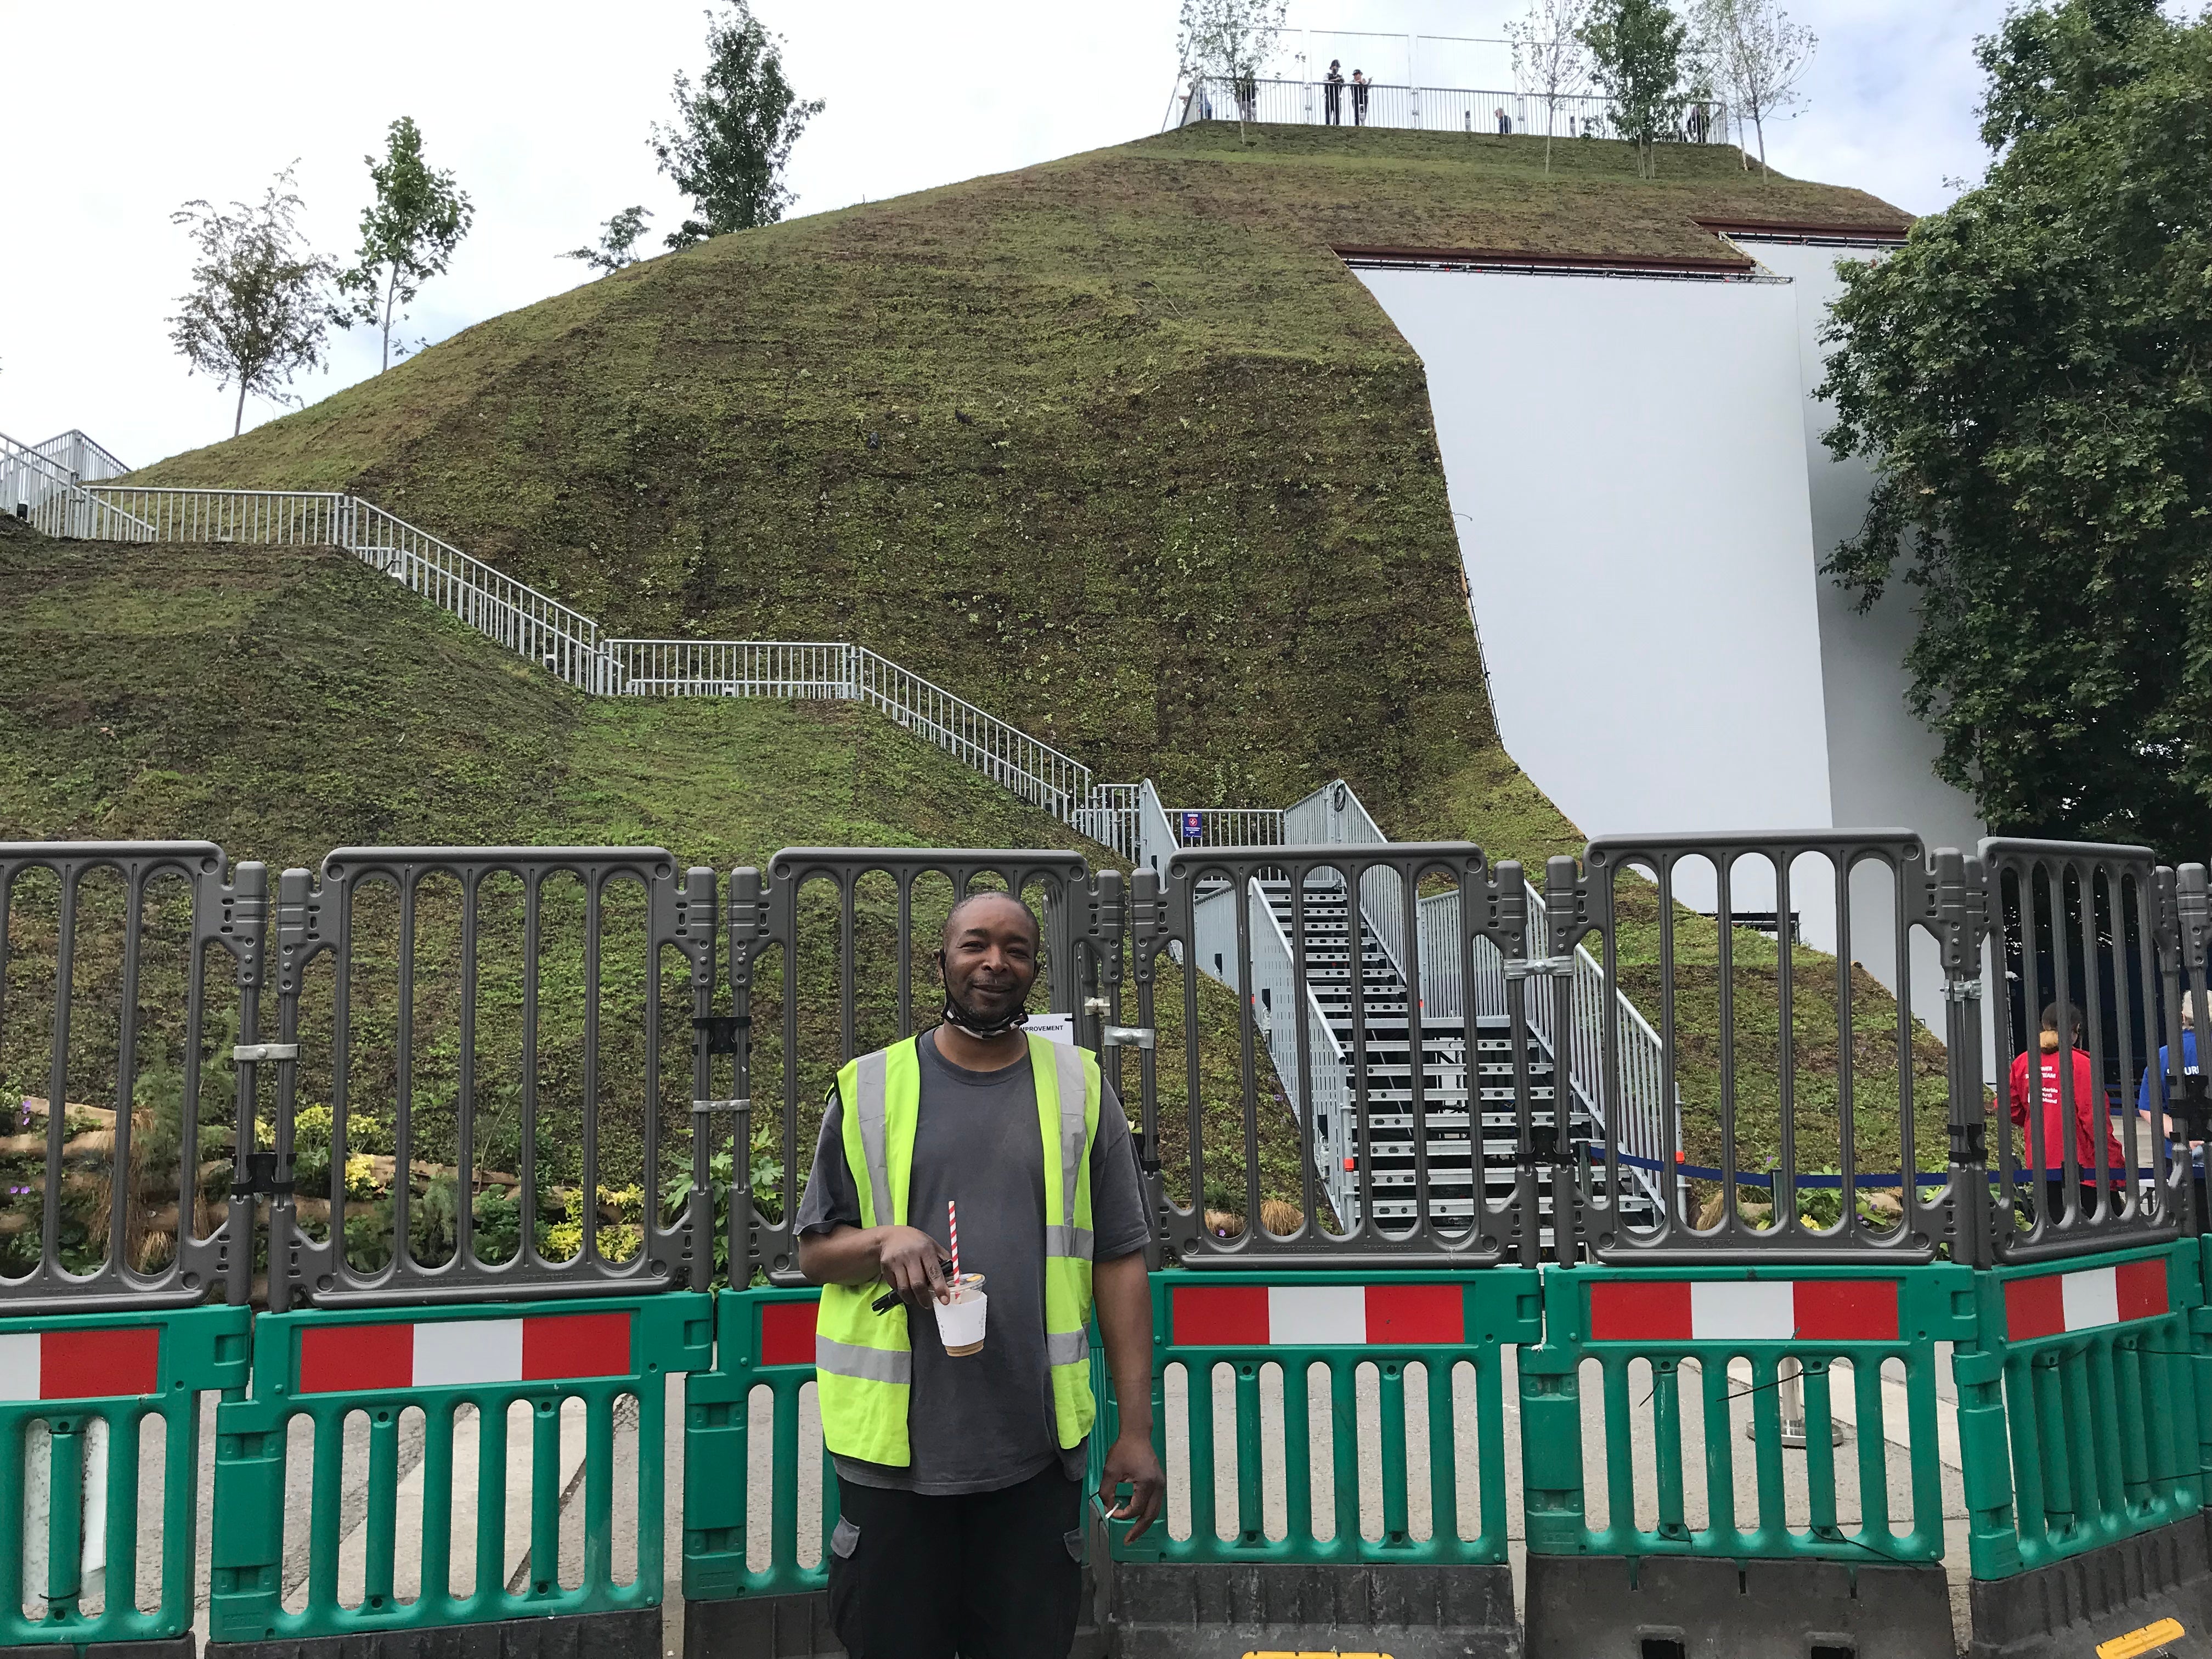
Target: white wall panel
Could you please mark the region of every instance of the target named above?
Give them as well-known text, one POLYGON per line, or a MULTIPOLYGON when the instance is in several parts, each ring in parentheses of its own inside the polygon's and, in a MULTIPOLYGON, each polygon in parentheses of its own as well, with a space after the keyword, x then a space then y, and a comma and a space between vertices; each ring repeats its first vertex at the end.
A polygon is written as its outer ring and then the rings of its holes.
MULTIPOLYGON (((1950 846, 1971 850, 1985 829, 1971 799, 1936 776, 1931 767, 1941 744, 1907 708, 1903 658, 1917 625, 1915 590, 1896 582, 1879 604, 1863 615, 1830 576, 1817 580, 1831 792, 1838 824, 1905 827, 1916 831, 1930 848, 1950 846)), ((1841 283, 1834 273, 1838 259, 1877 257, 1876 250, 1751 243, 1746 249, 1769 269, 1790 278, 1796 311, 1814 547, 1821 562, 1863 525, 1872 485, 1871 470, 1858 457, 1838 461, 1821 441, 1833 417, 1832 405, 1812 395, 1824 379, 1826 351, 1819 334, 1841 283)), ((1917 933, 1911 955, 1911 995, 1916 1012, 1940 1035, 1943 1029, 1940 965, 1932 939, 1917 933)), ((1879 932, 1863 930, 1852 946, 1856 958, 1886 986, 1896 987, 1894 943, 1879 932)), ((1855 915, 1865 909, 1870 893, 1854 904, 1855 915)))
MULTIPOLYGON (((1422 359, 1506 749, 1585 832, 1827 827, 1832 821, 1796 302, 1787 284, 1371 270, 1358 273, 1422 359)), ((1832 906, 1806 896, 1808 936, 1832 936, 1832 906)), ((1735 896, 1743 909, 1771 903, 1771 879, 1762 899, 1747 882, 1735 896)))

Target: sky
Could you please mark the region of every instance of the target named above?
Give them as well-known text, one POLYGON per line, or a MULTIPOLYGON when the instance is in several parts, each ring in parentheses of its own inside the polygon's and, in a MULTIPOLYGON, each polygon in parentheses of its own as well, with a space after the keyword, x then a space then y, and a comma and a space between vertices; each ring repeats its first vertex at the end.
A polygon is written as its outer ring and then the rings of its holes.
MULTIPOLYGON (((49 75, 22 66, 86 64, 83 18, 67 7, 11 6, 0 151, 18 159, 16 206, 0 237, 0 432, 27 443, 80 427, 135 466, 229 435, 234 395, 189 372, 167 337, 191 251, 169 215, 189 198, 258 200, 275 173, 293 163, 314 247, 343 259, 370 192, 365 159, 400 114, 416 119, 432 165, 453 169, 476 204, 475 223, 447 274, 425 287, 399 336, 429 342, 588 279, 586 266, 558 258, 631 203, 653 210, 653 248, 685 211, 646 146, 652 123, 669 118, 672 75, 703 67, 704 13, 699 0, 632 0, 615 14, 565 1, 390 0, 372 10, 218 0, 113 0, 101 9, 96 67, 49 75)), ((1176 0, 1124 0, 1103 9, 968 0, 927 9, 883 0, 757 0, 757 13, 786 40, 786 72, 803 95, 827 100, 792 157, 793 216, 823 211, 1127 141, 1159 130, 1175 86, 1176 0)), ((1972 41, 2001 19, 2004 0, 1794 0, 1790 9, 1820 37, 1802 114, 1768 129, 1769 159, 1789 173, 1864 188, 1916 214, 1940 209, 1982 172, 1972 41)), ((1288 52, 1373 57, 1375 76, 1402 75, 1407 34, 1424 36, 1423 83, 1510 88, 1510 60, 1495 41, 1527 0, 1290 0, 1288 52)), ((378 337, 363 328, 335 339, 331 364, 294 388, 311 402, 378 370, 378 337)), ((249 427, 283 411, 250 398, 249 427)))

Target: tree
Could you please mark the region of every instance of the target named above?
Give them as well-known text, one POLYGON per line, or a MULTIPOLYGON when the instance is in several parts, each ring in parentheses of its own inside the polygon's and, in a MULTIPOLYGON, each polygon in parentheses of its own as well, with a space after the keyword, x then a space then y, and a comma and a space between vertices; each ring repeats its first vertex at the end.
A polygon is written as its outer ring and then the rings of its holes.
POLYGON ((284 390, 296 373, 322 363, 331 311, 326 290, 332 273, 329 261, 312 252, 295 228, 302 207, 290 167, 278 173, 257 207, 234 201, 226 211, 201 198, 187 202, 172 215, 172 222, 184 227, 197 252, 191 288, 171 318, 173 343, 193 369, 239 389, 233 436, 242 430, 243 405, 248 392, 280 403, 297 401, 284 390))
POLYGON ((1685 97, 1681 84, 1686 26, 1662 0, 1597 0, 1588 20, 1577 33, 1594 60, 1593 76, 1608 95, 1614 129, 1637 145, 1639 175, 1649 177, 1656 173, 1656 142, 1678 123, 1685 97))
POLYGON ((1578 32, 1589 16, 1593 0, 1530 0, 1526 17, 1504 27, 1511 46, 1516 84, 1532 89, 1544 101, 1547 115, 1546 170, 1548 173, 1557 106, 1565 98, 1579 95, 1588 83, 1591 65, 1578 32))
POLYGON ((1865 607, 1899 580, 1917 595, 1920 628, 1905 657, 1909 704, 1942 739, 1937 774, 1972 794, 1997 830, 2148 842, 2172 859, 2203 859, 2212 839, 2212 24, 2167 20, 2154 0, 2048 0, 2013 15, 1978 48, 1989 79, 1983 137, 1998 155, 1979 187, 1915 226, 1906 246, 1877 263, 1847 265, 1826 337, 1834 348, 1821 393, 1836 400, 1831 450, 1868 456, 1877 479, 1866 523, 1826 567, 1865 607))
POLYGON ((362 244, 355 266, 339 275, 339 290, 352 296, 351 317, 381 330, 384 367, 392 362, 392 331, 401 308, 412 302, 424 281, 446 270, 452 255, 472 222, 473 207, 450 171, 433 170, 423 160, 422 134, 411 118, 403 116, 390 125, 385 160, 364 156, 376 193, 361 218, 362 244))
POLYGON ((697 213, 665 238, 668 247, 681 249, 713 236, 775 222, 795 198, 782 179, 791 151, 810 120, 825 107, 823 100, 800 100, 785 79, 781 60, 781 40, 768 33, 751 13, 747 0, 733 0, 721 18, 708 12, 708 66, 697 88, 683 71, 674 76, 673 94, 679 118, 673 127, 654 125, 649 143, 662 170, 693 201, 697 213))
POLYGON ((634 247, 644 232, 644 221, 652 215, 641 205, 633 205, 619 211, 605 222, 598 247, 582 246, 558 256, 583 261, 599 271, 610 274, 640 258, 634 247))
POLYGON ((1761 173, 1767 172, 1763 133, 1763 120, 1803 106, 1798 83, 1809 68, 1818 44, 1813 30, 1793 22, 1775 0, 1699 0, 1693 29, 1703 58, 1712 66, 1741 123, 1748 120, 1755 135, 1761 173))
POLYGON ((1256 118, 1256 82, 1275 51, 1286 15, 1286 0, 1182 0, 1176 47, 1182 74, 1194 80, 1210 76, 1229 81, 1237 106, 1242 141, 1247 120, 1256 118))

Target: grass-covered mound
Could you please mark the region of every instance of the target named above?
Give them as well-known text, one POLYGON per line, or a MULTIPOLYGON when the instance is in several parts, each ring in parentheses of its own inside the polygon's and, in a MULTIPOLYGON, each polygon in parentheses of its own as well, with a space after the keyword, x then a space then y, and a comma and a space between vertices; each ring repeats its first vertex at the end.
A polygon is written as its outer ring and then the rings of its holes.
POLYGON ((163 463, 144 477, 185 483, 351 489, 634 635, 859 639, 1121 779, 1152 775, 1175 799, 1278 804, 1343 773, 1395 834, 1456 833, 1484 824, 1417 810, 1495 746, 1420 362, 1332 247, 1381 245, 1703 258, 1720 251, 1695 216, 1896 223, 1898 212, 1859 192, 1747 173, 1726 148, 1670 147, 1656 179, 1639 179, 1625 144, 1557 143, 1547 176, 1541 139, 1336 130, 1207 125, 1029 168, 714 240, 480 325, 385 374, 239 439, 163 463))

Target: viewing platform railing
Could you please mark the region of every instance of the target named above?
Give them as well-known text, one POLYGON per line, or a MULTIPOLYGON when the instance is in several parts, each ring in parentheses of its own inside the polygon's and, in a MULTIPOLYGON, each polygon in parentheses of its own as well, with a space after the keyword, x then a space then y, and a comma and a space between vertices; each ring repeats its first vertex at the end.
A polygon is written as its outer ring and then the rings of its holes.
MULTIPOLYGON (((1279 125, 1328 125, 1492 135, 1547 135, 1559 138, 1617 139, 1626 137, 1613 100, 1604 95, 1547 95, 1540 93, 1373 83, 1331 85, 1326 82, 1206 76, 1189 79, 1171 107, 1167 124, 1171 129, 1203 120, 1243 121, 1279 125)), ((1684 100, 1664 114, 1658 136, 1665 142, 1728 143, 1729 120, 1725 104, 1712 100, 1684 100)))

